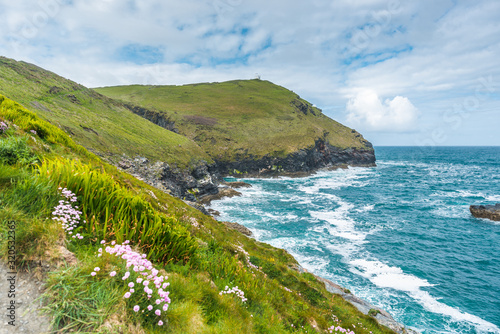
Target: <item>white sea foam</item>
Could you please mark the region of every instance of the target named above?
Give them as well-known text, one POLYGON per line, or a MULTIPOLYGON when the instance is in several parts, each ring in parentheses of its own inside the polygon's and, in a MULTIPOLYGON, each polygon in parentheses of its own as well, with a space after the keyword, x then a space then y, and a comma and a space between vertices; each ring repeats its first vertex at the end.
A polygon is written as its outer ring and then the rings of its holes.
POLYGON ((366 205, 360 208, 356 209, 357 212, 365 212, 372 211, 374 208, 374 204, 369 204, 367 205, 366 205))
POLYGON ((445 315, 450 317, 453 321, 458 322, 467 322, 472 324, 475 326, 479 333, 500 333, 500 329, 495 325, 474 315, 464 312, 463 312, 458 309, 445 304, 440 302, 425 291, 419 290, 409 294, 422 305, 426 309, 434 313, 445 315))
POLYGON ((353 271, 368 279, 377 286, 387 288, 392 288, 403 291, 412 292, 418 291, 421 287, 432 286, 427 280, 424 280, 412 275, 405 274, 400 268, 389 266, 379 261, 361 259, 351 260, 349 265, 353 266, 353 271))
POLYGON ((463 206, 453 206, 439 207, 431 211, 433 214, 441 217, 448 218, 466 218, 470 216, 469 209, 467 205, 465 206, 461 205, 463 206))
POLYGON ((490 201, 499 202, 500 202, 500 195, 489 195, 491 196, 486 196, 486 200, 490 201))
POLYGON ((482 192, 475 192, 464 190, 458 190, 456 191, 447 192, 443 191, 439 191, 432 194, 430 196, 444 197, 451 198, 482 198, 488 200, 492 200, 494 201, 495 199, 500 200, 500 195, 488 195, 482 192))
POLYGON ((300 191, 310 195, 324 195, 320 190, 325 189, 335 190, 347 187, 362 187, 368 185, 371 181, 365 176, 373 174, 373 170, 365 168, 349 168, 347 169, 324 172, 320 172, 314 176, 304 180, 304 184, 300 185, 297 189, 300 191))
POLYGON ((409 274, 404 273, 401 268, 387 265, 379 261, 375 260, 358 259, 350 261, 351 271, 368 279, 377 286, 383 288, 390 288, 406 292, 426 309, 431 312, 448 316, 455 322, 468 322, 474 325, 479 332, 487 332, 500 333, 500 329, 495 325, 469 313, 463 312, 456 308, 447 305, 441 302, 436 298, 430 295, 427 291, 421 290, 421 288, 432 286, 428 281, 409 274))

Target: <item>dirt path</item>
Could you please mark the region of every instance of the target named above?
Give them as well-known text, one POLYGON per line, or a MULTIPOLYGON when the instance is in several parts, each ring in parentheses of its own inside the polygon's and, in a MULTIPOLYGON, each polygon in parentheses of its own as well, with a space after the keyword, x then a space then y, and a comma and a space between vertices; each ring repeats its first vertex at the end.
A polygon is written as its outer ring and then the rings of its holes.
POLYGON ((43 283, 31 275, 26 273, 9 274, 9 269, 5 263, 0 262, 0 315, 1 319, 0 324, 0 334, 21 333, 35 334, 50 333, 50 319, 46 316, 39 314, 39 310, 42 302, 38 299, 41 295, 43 291, 43 283), (10 313, 13 315, 9 318, 10 313))

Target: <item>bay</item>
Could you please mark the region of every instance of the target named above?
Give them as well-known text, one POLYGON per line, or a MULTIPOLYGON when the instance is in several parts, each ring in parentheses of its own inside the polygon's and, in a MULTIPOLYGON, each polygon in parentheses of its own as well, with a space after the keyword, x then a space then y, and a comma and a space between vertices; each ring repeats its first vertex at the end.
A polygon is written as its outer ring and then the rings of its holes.
POLYGON ((377 167, 340 169, 333 171, 321 171, 305 178, 239 179, 251 184, 252 188, 239 188, 243 195, 212 202, 211 208, 221 213, 220 220, 237 222, 251 229, 256 239, 287 250, 308 270, 342 285, 358 296, 388 311, 398 321, 423 333, 500 333, 500 223, 472 217, 469 211, 470 204, 492 204, 500 202, 500 147, 376 147, 377 167))

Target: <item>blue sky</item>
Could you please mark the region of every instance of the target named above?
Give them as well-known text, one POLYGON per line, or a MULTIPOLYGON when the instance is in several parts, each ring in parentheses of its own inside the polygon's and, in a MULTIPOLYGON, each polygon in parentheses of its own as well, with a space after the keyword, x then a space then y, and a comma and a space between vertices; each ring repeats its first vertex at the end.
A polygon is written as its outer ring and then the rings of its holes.
POLYGON ((258 76, 288 88, 318 106, 329 116, 359 131, 376 145, 500 145, 500 1, 419 1, 387 0, 330 1, 192 0, 179 1, 141 0, 40 0, 36 2, 26 0, 10 1, 0 0, 0 55, 34 63, 90 87, 125 84, 180 84, 254 78, 258 76))

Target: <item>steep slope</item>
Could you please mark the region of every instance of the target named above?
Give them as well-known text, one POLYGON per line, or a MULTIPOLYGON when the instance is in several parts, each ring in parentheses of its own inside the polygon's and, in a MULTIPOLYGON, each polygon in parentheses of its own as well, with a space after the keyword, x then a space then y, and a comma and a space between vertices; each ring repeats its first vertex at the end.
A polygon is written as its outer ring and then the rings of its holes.
POLYGON ((190 188, 200 188, 209 193, 217 192, 216 185, 205 181, 210 176, 207 171, 207 164, 213 163, 211 159, 193 140, 169 130, 173 128, 173 123, 167 118, 145 109, 113 100, 81 85, 31 64, 0 57, 0 93, 33 110, 44 119, 61 128, 77 142, 89 150, 116 165, 128 168, 135 164, 139 168, 134 168, 133 173, 145 178, 145 170, 157 177, 150 181, 180 197, 188 196, 190 188), (160 126, 156 125, 136 113, 153 115, 160 126), (203 184, 199 184, 198 180, 203 180, 203 184), (164 182, 158 181, 162 177, 164 182))
POLYGON ((95 90, 107 96, 162 111, 174 121, 180 133, 197 142, 218 164, 222 173, 230 172, 236 169, 242 172, 255 172, 259 170, 308 171, 323 167, 342 164, 359 165, 372 165, 375 160, 372 147, 359 133, 325 116, 320 110, 287 89, 267 81, 255 80, 238 80, 220 83, 208 83, 178 86, 125 86, 98 88, 95 90))
MULTIPOLYGON (((10 264, 9 271, 30 270, 45 282, 44 303, 54 332, 105 333, 324 333, 355 328, 357 334, 395 333, 378 323, 382 310, 364 308, 362 312, 346 300, 360 300, 312 274, 299 271, 297 262, 285 251, 258 242, 187 206, 182 202, 109 165, 77 144, 62 131, 13 101, 0 95, 0 261, 10 264), (15 261, 10 261, 12 254, 10 237, 15 230, 15 261), (130 243, 130 247, 124 255, 111 252, 130 243), (129 260, 145 259, 142 265, 129 266, 129 260), (139 276, 150 273, 147 280, 139 276)), ((23 289, 16 289, 16 300, 30 303, 30 297, 22 295, 23 289)), ((16 326, 27 315, 17 308, 16 326)), ((408 333, 396 324, 397 333, 408 333)))
POLYGON ((0 57, 0 93, 34 110, 45 119, 57 125, 68 133, 78 142, 95 153, 113 160, 118 159, 124 153, 132 157, 139 155, 149 159, 167 161, 178 165, 184 168, 189 166, 191 160, 211 160, 192 140, 154 125, 133 113, 126 105, 103 96, 92 90, 31 64, 0 57))

